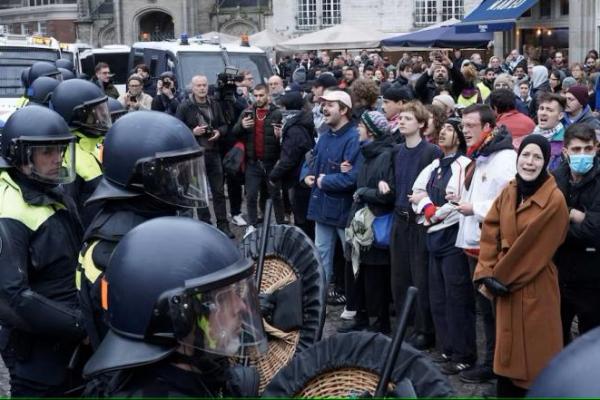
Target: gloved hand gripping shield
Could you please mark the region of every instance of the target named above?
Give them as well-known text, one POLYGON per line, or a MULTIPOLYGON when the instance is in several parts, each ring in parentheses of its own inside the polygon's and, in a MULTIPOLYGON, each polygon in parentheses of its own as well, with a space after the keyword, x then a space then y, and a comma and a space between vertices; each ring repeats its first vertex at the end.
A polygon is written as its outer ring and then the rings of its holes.
POLYGON ((142 190, 164 202, 182 207, 195 208, 208 207, 208 189, 203 149, 198 148, 182 151, 158 153, 152 158, 141 159, 136 166, 136 176, 132 185, 142 183, 142 190))
POLYGON ((201 277, 198 282, 190 281, 186 282, 186 289, 179 293, 168 292, 167 296, 170 316, 172 321, 176 339, 182 346, 213 354, 230 357, 245 357, 251 354, 264 353, 267 347, 267 343, 260 314, 258 297, 251 266, 248 260, 242 259, 240 263, 248 263, 248 268, 242 276, 235 276, 223 285, 224 281, 218 282, 219 287, 210 286, 200 283, 207 281, 201 277))
POLYGON ((9 152, 9 158, 13 161, 14 165, 18 165, 23 173, 30 178, 44 183, 53 184, 67 184, 73 182, 76 176, 75 165, 75 137, 70 136, 51 138, 47 137, 21 136, 12 140, 9 152))

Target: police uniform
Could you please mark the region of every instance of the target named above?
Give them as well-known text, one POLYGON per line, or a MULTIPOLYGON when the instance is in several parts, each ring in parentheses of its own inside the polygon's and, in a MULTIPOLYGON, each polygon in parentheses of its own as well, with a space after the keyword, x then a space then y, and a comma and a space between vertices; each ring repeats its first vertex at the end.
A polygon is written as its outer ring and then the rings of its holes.
MULTIPOLYGON (((114 248, 128 232, 145 221, 159 217, 176 215, 182 207, 193 207, 199 204, 186 194, 186 189, 176 184, 173 179, 183 184, 184 179, 177 176, 177 161, 170 163, 170 159, 185 159, 186 164, 200 161, 204 153, 192 133, 181 121, 167 114, 154 111, 139 111, 122 116, 107 133, 104 145, 106 156, 104 160, 105 175, 98 177, 99 184, 88 200, 86 208, 97 208, 98 210, 85 233, 76 280, 85 317, 85 323, 93 348, 97 347, 107 331, 101 307, 100 278, 105 271, 114 248), (170 166, 168 174, 144 178, 142 171, 159 171, 160 167, 154 167, 154 163, 170 166), (155 189, 151 186, 153 181, 160 182, 155 189), (160 158, 155 159, 157 154, 169 154, 160 158), (147 169, 141 166, 153 164, 147 169), (145 139, 152 136, 151 142, 145 139)), ((193 178, 198 187, 206 187, 206 179, 202 171, 199 176, 193 178)), ((204 207, 208 202, 206 191, 200 191, 196 200, 204 207)), ((184 177, 190 180, 191 174, 184 177)), ((77 158, 78 167, 81 159, 77 158)))
POLYGON ((64 126, 64 130, 68 135, 68 128, 55 112, 39 106, 29 106, 14 113, 7 122, 3 131, 0 182, 0 299, 0 351, 11 376, 11 392, 13 396, 61 396, 79 375, 76 371, 69 371, 68 366, 78 345, 85 336, 82 325, 74 279, 78 248, 81 242, 82 230, 73 201, 61 191, 60 186, 38 182, 11 166, 8 150, 16 137, 15 132, 23 136, 40 134, 56 125, 56 120, 64 126), (41 122, 45 128, 38 127, 41 122))

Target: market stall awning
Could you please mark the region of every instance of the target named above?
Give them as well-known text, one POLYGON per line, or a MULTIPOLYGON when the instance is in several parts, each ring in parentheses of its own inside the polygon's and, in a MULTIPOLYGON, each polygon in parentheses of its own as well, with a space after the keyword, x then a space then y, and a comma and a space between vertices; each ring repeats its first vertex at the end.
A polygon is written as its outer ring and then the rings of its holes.
POLYGON ((367 29, 350 24, 340 24, 316 32, 310 33, 304 35, 278 44, 275 48, 280 51, 296 51, 320 49, 326 50, 353 49, 367 49, 379 47, 380 41, 384 34, 373 29, 367 29))
POLYGON ((489 42, 493 40, 493 34, 490 32, 480 33, 460 34, 455 32, 455 25, 451 23, 447 26, 429 27, 413 32, 404 34, 394 37, 389 37, 380 41, 383 49, 391 51, 397 48, 415 47, 422 48, 484 48, 488 46, 489 42))
POLYGON ((455 25, 456 33, 468 33, 489 32, 509 30, 514 26, 516 19, 537 3, 539 0, 483 0, 481 4, 468 15, 464 19, 461 23, 455 25))

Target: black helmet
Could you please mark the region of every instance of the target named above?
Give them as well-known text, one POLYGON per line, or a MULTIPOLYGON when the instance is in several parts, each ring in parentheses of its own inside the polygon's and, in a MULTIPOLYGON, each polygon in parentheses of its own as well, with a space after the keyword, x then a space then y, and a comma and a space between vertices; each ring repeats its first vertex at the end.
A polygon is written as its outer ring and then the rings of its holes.
POLYGON ((28 80, 30 67, 26 67, 28 68, 23 69, 21 73, 21 82, 22 86, 25 88, 26 92, 28 88, 29 88, 30 84, 28 80))
POLYGON ((84 375, 88 376, 113 370, 128 368, 160 361, 174 352, 177 347, 184 346, 193 351, 192 359, 196 359, 208 353, 229 356, 238 355, 241 349, 245 355, 251 346, 263 351, 265 343, 253 274, 253 261, 243 257, 232 241, 214 227, 190 218, 178 217, 161 217, 143 223, 126 234, 114 251, 102 282, 102 291, 107 294, 102 305, 107 312, 110 330, 95 353, 84 368, 84 375))
POLYGON ((62 81, 62 76, 60 72, 55 65, 49 62, 43 61, 39 61, 31 65, 28 72, 27 81, 29 87, 38 77, 45 76, 49 77, 59 80, 57 81, 62 81))
POLYGON ((71 60, 63 58, 62 58, 55 61, 55 64, 57 68, 63 68, 68 70, 74 73, 75 70, 73 62, 71 60))
POLYGON ((112 125, 107 104, 107 97, 98 86, 91 82, 79 79, 72 79, 61 83, 57 86, 52 95, 51 104, 52 108, 62 116, 69 126, 76 128, 87 134, 97 136, 104 135, 112 125))
POLYGON ((64 81, 77 78, 76 77, 75 74, 71 71, 65 68, 58 68, 58 69, 62 76, 62 80, 64 81))
POLYGON ((208 201, 206 176, 202 149, 187 126, 177 118, 158 111, 136 111, 119 118, 108 132, 103 144, 103 160, 104 176, 88 202, 111 198, 127 198, 146 193, 166 203, 184 207, 208 207, 208 201))
POLYGON ((128 112, 126 108, 117 100, 111 97, 108 97, 108 106, 111 117, 111 118, 113 125, 115 121, 119 118, 124 115, 128 112))
POLYGON ((53 91, 60 83, 55 79, 47 77, 38 77, 32 84, 28 91, 28 97, 30 101, 30 105, 32 103, 49 107, 50 98, 53 91))
POLYGON ((0 168, 19 167, 20 171, 30 178, 41 182, 53 184, 73 182, 75 175, 74 147, 75 138, 62 118, 56 113, 48 108, 37 105, 31 105, 18 110, 9 117, 2 131, 0 168))
POLYGON ((600 328, 596 328, 580 337, 561 351, 538 376, 528 392, 527 396, 539 398, 545 397, 586 398, 598 397, 600 390, 600 380, 597 372, 600 367, 600 328))

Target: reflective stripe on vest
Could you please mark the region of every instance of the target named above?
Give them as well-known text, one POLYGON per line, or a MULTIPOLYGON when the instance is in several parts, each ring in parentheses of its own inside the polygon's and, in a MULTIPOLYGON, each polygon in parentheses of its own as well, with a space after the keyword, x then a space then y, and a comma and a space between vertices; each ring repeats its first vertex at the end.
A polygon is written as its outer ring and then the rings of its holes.
POLYGON ((8 218, 20 221, 31 230, 35 231, 49 218, 55 213, 55 209, 65 209, 63 205, 57 203, 52 206, 39 206, 27 204, 23 198, 20 187, 14 182, 7 171, 0 172, 0 218, 8 218))
POLYGON ((81 290, 82 272, 86 278, 89 282, 94 283, 101 274, 103 272, 97 268, 93 260, 93 252, 95 248, 99 241, 96 241, 90 246, 86 249, 84 254, 80 253, 79 258, 79 264, 76 270, 75 279, 76 286, 77 290, 81 290))

